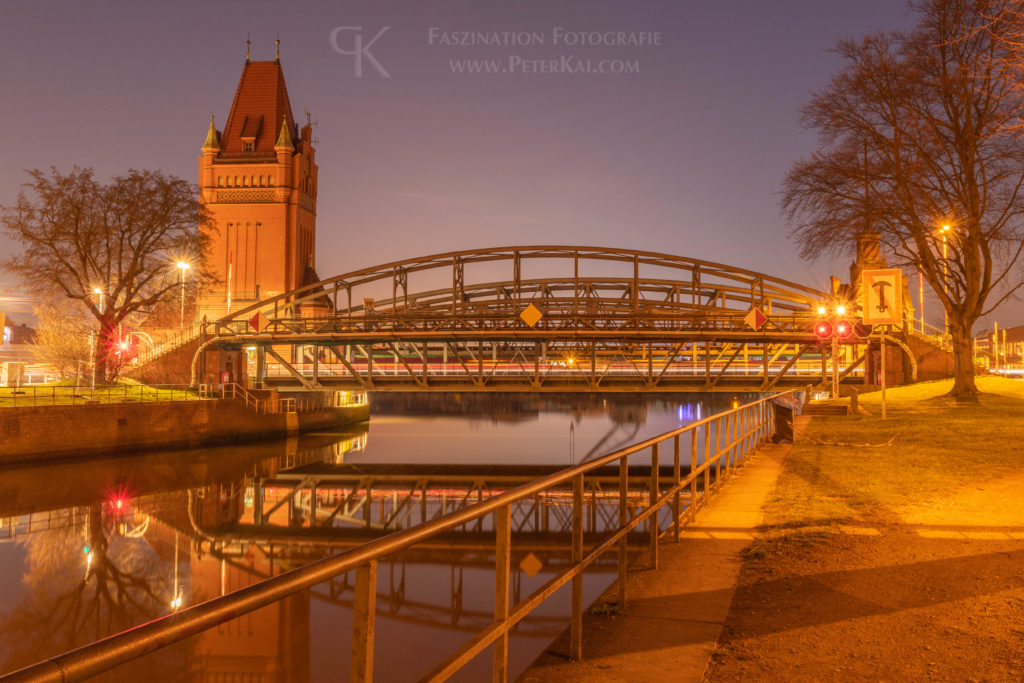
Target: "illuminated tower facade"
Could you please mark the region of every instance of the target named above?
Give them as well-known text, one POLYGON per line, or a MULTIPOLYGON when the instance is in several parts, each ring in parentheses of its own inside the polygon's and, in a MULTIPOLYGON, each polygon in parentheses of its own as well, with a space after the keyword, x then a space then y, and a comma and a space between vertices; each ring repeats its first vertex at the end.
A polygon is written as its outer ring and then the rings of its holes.
POLYGON ((218 281, 199 294, 198 319, 213 320, 258 301, 295 288, 315 277, 316 200, 318 171, 310 124, 299 129, 293 116, 280 61, 249 61, 248 54, 223 132, 217 130, 212 117, 199 161, 200 200, 211 218, 205 267, 218 281))

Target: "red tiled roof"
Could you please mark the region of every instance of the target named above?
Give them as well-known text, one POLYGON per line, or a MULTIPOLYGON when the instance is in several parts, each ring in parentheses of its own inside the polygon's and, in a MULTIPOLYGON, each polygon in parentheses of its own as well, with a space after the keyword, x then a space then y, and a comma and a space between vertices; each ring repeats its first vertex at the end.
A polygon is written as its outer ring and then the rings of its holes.
POLYGON ((221 152, 232 155, 243 153, 243 137, 255 139, 255 153, 272 154, 281 125, 282 117, 287 120, 289 130, 295 140, 295 125, 281 66, 277 61, 249 61, 244 67, 221 139, 221 152))

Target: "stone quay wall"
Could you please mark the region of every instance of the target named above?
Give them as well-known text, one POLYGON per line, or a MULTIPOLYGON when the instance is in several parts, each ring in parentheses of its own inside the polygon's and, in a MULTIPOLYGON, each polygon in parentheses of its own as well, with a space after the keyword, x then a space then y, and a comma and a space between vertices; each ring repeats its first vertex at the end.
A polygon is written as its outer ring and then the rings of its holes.
POLYGON ((304 413, 257 414, 239 401, 227 399, 171 402, 121 403, 0 408, 0 464, 20 462, 36 462, 48 459, 113 452, 198 446, 203 444, 240 442, 262 438, 282 438, 297 432, 331 428, 364 421, 369 418, 369 406, 326 408, 304 413))

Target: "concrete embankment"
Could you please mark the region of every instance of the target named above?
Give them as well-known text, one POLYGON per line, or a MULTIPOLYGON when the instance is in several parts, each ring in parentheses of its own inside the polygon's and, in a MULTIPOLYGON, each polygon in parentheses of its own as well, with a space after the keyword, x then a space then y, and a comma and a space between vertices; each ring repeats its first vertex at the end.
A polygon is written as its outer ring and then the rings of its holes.
POLYGON ((41 461, 46 459, 130 450, 181 447, 279 437, 298 432, 328 428, 368 420, 369 405, 324 408, 302 413, 257 414, 238 400, 198 400, 193 401, 14 407, 0 409, 0 464, 41 461))

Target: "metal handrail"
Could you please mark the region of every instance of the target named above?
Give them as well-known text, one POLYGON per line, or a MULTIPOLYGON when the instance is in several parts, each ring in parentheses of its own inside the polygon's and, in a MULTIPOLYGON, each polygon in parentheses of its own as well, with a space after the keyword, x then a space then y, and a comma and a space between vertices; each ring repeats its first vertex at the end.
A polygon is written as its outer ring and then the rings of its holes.
POLYGON ((430 672, 424 680, 444 680, 489 645, 494 644, 494 680, 507 680, 508 631, 565 583, 572 582, 571 649, 574 659, 582 654, 582 571, 618 543, 620 600, 625 598, 626 534, 649 518, 651 563, 657 567, 659 529, 656 514, 665 505, 672 502, 675 538, 681 526, 680 496, 689 487, 690 502, 686 509, 689 519, 722 483, 723 458, 725 474, 767 439, 774 412, 770 396, 701 420, 499 494, 445 516, 366 543, 341 554, 326 558, 95 642, 1 677, 0 681, 78 681, 197 634, 350 571, 356 571, 353 624, 353 652, 351 681, 372 681, 377 560, 493 513, 496 533, 496 570, 495 621, 430 672), (517 605, 509 605, 510 539, 510 506, 553 487, 573 484, 572 564, 517 605), (584 556, 582 547, 583 481, 585 474, 618 461, 620 474, 619 527, 584 556), (628 495, 628 456, 651 448, 650 501, 648 508, 630 519, 625 503, 628 495), (674 445, 674 484, 662 493, 659 481, 659 445, 671 439, 674 445), (691 433, 690 470, 685 478, 680 476, 680 441, 685 433, 691 433), (704 427, 703 462, 697 466, 697 429, 704 427), (715 434, 713 449, 710 437, 713 426, 715 434), (714 486, 711 481, 711 468, 715 469, 714 486))
POLYGON ((0 409, 7 407, 28 407, 140 402, 173 402, 201 400, 204 396, 196 394, 188 385, 128 385, 92 386, 23 386, 15 388, 0 388, 0 409))
POLYGON ((139 351, 132 361, 135 366, 141 366, 194 340, 200 336, 202 329, 202 323, 192 323, 187 327, 168 336, 157 340, 150 346, 139 351))

